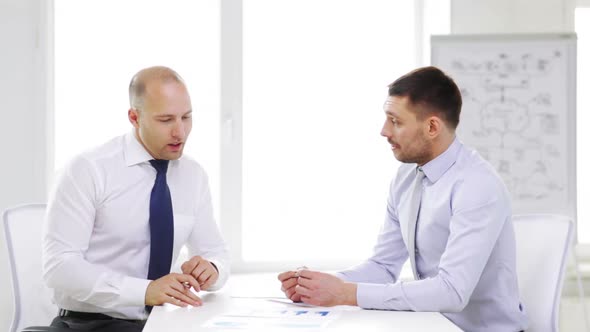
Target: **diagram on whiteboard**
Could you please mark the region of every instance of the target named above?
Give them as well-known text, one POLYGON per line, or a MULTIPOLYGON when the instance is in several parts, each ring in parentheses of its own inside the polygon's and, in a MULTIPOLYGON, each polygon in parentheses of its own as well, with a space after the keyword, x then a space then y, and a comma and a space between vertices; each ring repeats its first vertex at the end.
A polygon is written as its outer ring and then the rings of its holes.
POLYGON ((568 130, 567 58, 561 46, 548 47, 544 44, 524 46, 520 43, 487 45, 471 44, 447 46, 448 50, 439 49, 433 59, 434 63, 454 78, 462 93, 463 105, 458 135, 465 144, 474 148, 493 165, 504 181, 513 198, 515 212, 532 212, 531 206, 566 206, 569 188, 568 169, 568 130))

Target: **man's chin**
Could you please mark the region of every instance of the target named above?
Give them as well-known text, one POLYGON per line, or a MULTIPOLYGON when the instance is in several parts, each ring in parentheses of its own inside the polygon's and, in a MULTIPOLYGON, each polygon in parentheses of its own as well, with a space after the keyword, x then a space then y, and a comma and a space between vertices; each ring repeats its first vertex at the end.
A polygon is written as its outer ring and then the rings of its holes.
POLYGON ((161 155, 162 159, 169 160, 176 160, 181 158, 183 153, 182 149, 181 151, 175 152, 168 152, 164 154, 161 155))
POLYGON ((404 155, 398 154, 396 155, 394 152, 394 156, 396 160, 402 163, 413 163, 413 161, 405 157, 404 155))

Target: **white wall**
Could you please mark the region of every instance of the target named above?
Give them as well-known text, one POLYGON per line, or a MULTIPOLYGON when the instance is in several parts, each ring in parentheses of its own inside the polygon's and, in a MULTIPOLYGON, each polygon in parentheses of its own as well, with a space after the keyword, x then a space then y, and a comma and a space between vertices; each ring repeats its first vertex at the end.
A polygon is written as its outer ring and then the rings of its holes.
MULTIPOLYGON (((45 82, 47 77, 46 54, 47 45, 46 30, 39 27, 48 21, 41 14, 46 12, 47 3, 43 0, 0 0, 0 139, 1 144, 0 177, 0 209, 28 202, 42 202, 46 200, 46 176, 49 152, 46 147, 48 139, 48 115, 45 82)), ((10 280, 3 232, 0 239, 0 284, 2 288, 0 300, 0 331, 8 330, 13 310, 10 280)))
MULTIPOLYGON (((48 170, 52 164, 52 101, 48 81, 51 76, 47 65, 51 60, 48 38, 51 30, 50 9, 51 0, 0 0, 0 135, 2 158, 0 164, 0 209, 27 202, 42 202, 46 200, 48 170)), ((517 33, 573 31, 573 6, 571 0, 453 0, 451 12, 452 18, 451 29, 452 33, 517 33)), ((3 288, 0 299, 0 332, 8 329, 13 310, 12 306, 4 239, 2 234, 0 249, 0 284, 3 288)))
POLYGON ((451 32, 455 34, 469 34, 490 33, 494 34, 509 33, 569 32, 574 32, 574 15, 573 10, 576 0, 452 0, 451 17, 451 32))

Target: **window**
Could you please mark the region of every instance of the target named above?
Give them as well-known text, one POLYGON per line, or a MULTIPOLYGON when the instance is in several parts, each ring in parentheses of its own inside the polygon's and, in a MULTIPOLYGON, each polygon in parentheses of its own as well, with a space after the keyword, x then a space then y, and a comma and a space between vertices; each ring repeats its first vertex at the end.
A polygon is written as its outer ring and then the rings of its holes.
POLYGON ((422 0, 423 6, 423 10, 422 8, 423 15, 419 16, 422 20, 421 24, 416 27, 422 30, 422 44, 421 48, 423 64, 430 64, 430 36, 433 35, 450 34, 450 28, 451 6, 450 0, 422 0))
MULTIPOLYGON (((185 152, 201 162, 209 174, 213 194, 218 187, 219 159, 219 65, 220 61, 219 32, 219 1, 170 0, 165 2, 157 1, 128 0, 124 1, 55 0, 55 168, 59 169, 71 158, 82 151, 102 143, 113 137, 129 132, 132 128, 127 119, 129 104, 127 91, 130 78, 141 68, 154 65, 166 65, 176 70, 186 81, 191 95, 194 112, 193 127, 185 152)), ((213 195, 216 207, 217 195, 213 195)))
POLYGON ((220 214, 222 230, 232 247, 238 272, 248 264, 251 269, 297 261, 313 264, 357 262, 369 255, 383 220, 389 184, 398 166, 384 138, 379 135, 384 118, 382 106, 387 94, 387 84, 418 65, 427 64, 429 34, 448 33, 450 0, 369 0, 278 1, 270 0, 226 1, 127 1, 55 0, 55 166, 58 170, 70 158, 81 151, 131 130, 126 117, 128 106, 127 86, 132 74, 144 67, 161 63, 177 70, 187 81, 195 112, 193 131, 185 152, 202 163, 210 175, 216 213, 220 214))
MULTIPOLYGON (((333 266, 338 261, 357 262, 370 254, 384 217, 389 184, 398 166, 384 138, 379 136, 384 117, 382 105, 387 95, 387 84, 417 66, 421 59, 416 50, 421 42, 416 36, 416 10, 415 2, 382 0, 362 1, 289 1, 257 0, 243 2, 243 154, 242 227, 241 246, 244 263, 289 261, 314 262, 323 266, 333 266)), ((431 32, 444 25, 433 22, 431 32)))

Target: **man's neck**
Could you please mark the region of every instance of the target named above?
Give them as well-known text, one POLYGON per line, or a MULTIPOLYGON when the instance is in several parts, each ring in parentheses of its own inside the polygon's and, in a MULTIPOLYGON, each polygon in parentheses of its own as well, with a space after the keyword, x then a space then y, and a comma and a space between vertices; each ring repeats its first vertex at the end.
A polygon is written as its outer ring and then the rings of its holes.
POLYGON ((445 135, 444 137, 440 137, 440 140, 434 142, 432 149, 432 156, 429 161, 433 160, 435 159, 446 151, 454 141, 456 137, 455 133, 451 133, 453 134, 445 135))

